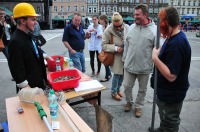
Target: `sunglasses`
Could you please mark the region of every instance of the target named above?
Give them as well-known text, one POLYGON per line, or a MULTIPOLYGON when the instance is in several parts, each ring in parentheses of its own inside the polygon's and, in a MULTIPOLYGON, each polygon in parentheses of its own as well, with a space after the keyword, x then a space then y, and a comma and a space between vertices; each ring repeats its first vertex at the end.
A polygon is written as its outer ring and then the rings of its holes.
POLYGON ((121 28, 123 24, 123 22, 121 25, 117 26, 113 25, 114 28, 121 28))

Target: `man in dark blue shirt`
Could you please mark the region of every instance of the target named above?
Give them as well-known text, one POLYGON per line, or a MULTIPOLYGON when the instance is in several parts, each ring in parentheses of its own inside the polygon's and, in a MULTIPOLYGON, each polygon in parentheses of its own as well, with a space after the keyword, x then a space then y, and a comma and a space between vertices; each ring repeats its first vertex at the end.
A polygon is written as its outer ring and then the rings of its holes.
POLYGON ((75 13, 72 20, 72 23, 68 25, 65 27, 63 36, 62 40, 65 46, 69 51, 69 56, 72 60, 74 64, 74 67, 78 69, 79 70, 84 73, 86 71, 85 68, 85 62, 84 51, 85 43, 84 41, 87 36, 87 33, 85 37, 85 32, 83 30, 82 26, 80 25, 81 21, 81 15, 79 13, 75 13))

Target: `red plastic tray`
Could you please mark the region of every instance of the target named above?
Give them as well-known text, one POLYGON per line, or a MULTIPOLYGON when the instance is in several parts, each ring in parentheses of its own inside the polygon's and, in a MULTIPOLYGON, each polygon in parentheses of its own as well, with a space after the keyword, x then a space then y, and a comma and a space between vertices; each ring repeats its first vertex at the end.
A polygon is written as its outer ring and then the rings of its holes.
POLYGON ((48 78, 49 83, 51 84, 53 89, 57 91, 58 90, 64 90, 77 87, 79 86, 79 81, 81 78, 80 74, 79 74, 78 70, 74 69, 72 70, 66 70, 54 72, 49 73, 48 78), (73 79, 60 81, 58 82, 53 82, 54 79, 62 76, 74 76, 75 78, 73 79))

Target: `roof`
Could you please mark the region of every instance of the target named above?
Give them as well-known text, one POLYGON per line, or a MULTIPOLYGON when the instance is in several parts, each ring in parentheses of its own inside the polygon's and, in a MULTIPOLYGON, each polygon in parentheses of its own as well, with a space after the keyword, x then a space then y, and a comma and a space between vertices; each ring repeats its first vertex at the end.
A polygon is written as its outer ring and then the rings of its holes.
POLYGON ((4 6, 0 5, 0 8, 4 10, 6 14, 12 16, 13 15, 12 11, 11 11, 7 8, 4 6))

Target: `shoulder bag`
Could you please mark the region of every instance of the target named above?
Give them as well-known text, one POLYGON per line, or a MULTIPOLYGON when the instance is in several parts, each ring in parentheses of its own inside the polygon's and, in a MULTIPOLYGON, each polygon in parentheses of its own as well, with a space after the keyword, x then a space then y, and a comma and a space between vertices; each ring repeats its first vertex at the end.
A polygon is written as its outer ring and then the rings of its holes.
MULTIPOLYGON (((114 62, 114 60, 115 54, 110 52, 107 52, 102 50, 99 54, 98 57, 101 62, 102 63, 106 66, 112 66, 114 62)), ((114 44, 113 40, 113 36, 111 33, 111 39, 110 44, 114 44)))
POLYGON ((3 41, 3 40, 4 30, 0 39, 0 52, 2 52, 5 47, 3 41))

